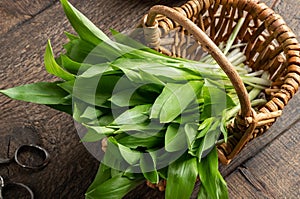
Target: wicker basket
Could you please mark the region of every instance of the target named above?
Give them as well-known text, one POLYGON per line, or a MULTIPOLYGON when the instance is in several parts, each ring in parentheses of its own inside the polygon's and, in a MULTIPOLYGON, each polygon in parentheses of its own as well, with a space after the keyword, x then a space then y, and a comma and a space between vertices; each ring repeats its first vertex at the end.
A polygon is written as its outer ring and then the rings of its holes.
POLYGON ((164 6, 155 6, 150 9, 149 14, 144 17, 138 27, 143 29, 142 36, 147 45, 167 55, 193 59, 197 57, 198 48, 202 48, 208 51, 214 58, 229 77, 237 92, 241 106, 241 111, 236 117, 234 124, 228 127, 229 131, 233 136, 229 139, 227 143, 223 143, 218 146, 219 158, 223 164, 228 164, 240 151, 249 141, 265 132, 275 121, 281 114, 282 110, 297 91, 300 83, 300 47, 295 35, 285 23, 281 16, 275 14, 273 10, 264 4, 256 0, 191 0, 180 7, 171 8, 164 6), (245 19, 235 42, 246 43, 246 46, 241 47, 247 58, 245 63, 254 70, 267 70, 271 75, 272 85, 266 92, 268 102, 258 110, 252 109, 247 91, 238 74, 222 52, 218 49, 217 45, 221 42, 228 40, 239 18, 245 17, 245 19), (188 41, 183 39, 186 34, 191 34, 197 42, 193 45, 189 45, 188 41), (172 45, 171 51, 164 47, 172 45), (168 34, 174 30, 175 34, 168 34))

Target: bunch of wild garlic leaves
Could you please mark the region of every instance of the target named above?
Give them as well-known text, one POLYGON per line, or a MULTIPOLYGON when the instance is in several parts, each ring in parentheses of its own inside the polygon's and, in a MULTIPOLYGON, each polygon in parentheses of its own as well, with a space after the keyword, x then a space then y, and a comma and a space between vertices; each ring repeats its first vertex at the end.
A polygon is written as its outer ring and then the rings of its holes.
MULTIPOLYGON (((209 54, 199 62, 189 60, 167 57, 140 44, 123 35, 113 31, 115 42, 107 36, 66 0, 61 0, 66 15, 78 35, 66 34, 70 41, 64 45, 66 52, 55 59, 49 41, 45 53, 45 67, 48 72, 63 79, 57 82, 42 82, 25 85, 0 91, 11 98, 46 105, 58 110, 71 114, 75 120, 85 126, 89 130, 82 141, 96 141, 107 137, 107 146, 105 154, 95 179, 87 191, 86 198, 120 198, 146 179, 152 183, 157 183, 163 179, 167 180, 165 194, 166 198, 178 199, 189 198, 191 194, 198 175, 202 185, 199 194, 199 198, 228 198, 227 188, 224 180, 218 170, 218 159, 215 145, 220 136, 226 141, 227 137, 226 126, 240 108, 234 89, 229 80, 209 54)), ((270 84, 267 74, 260 71, 250 73, 242 64, 245 60, 244 56, 232 43, 241 24, 239 23, 230 40, 226 45, 220 47, 235 66, 249 90, 249 94, 253 104, 260 104, 263 100, 254 100, 260 91, 270 84)))

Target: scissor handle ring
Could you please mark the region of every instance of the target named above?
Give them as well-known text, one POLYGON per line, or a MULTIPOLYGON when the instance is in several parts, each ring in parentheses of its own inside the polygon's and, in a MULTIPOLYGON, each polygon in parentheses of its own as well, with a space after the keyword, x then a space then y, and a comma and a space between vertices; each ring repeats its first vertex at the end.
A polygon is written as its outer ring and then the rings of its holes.
POLYGON ((46 149, 43 148, 37 145, 31 144, 27 145, 23 145, 19 146, 15 152, 15 160, 18 165, 24 168, 33 169, 41 169, 46 166, 49 162, 50 160, 50 156, 46 149), (19 155, 22 151, 23 150, 27 149, 26 148, 37 150, 42 152, 44 156, 44 160, 43 161, 40 165, 34 166, 28 165, 23 163, 18 159, 19 155))
POLYGON ((0 199, 4 199, 2 193, 2 191, 8 188, 9 187, 18 187, 22 188, 26 190, 30 196, 31 199, 34 199, 34 194, 32 190, 26 185, 22 183, 19 183, 12 182, 8 183, 3 186, 2 187, 0 194, 0 199))

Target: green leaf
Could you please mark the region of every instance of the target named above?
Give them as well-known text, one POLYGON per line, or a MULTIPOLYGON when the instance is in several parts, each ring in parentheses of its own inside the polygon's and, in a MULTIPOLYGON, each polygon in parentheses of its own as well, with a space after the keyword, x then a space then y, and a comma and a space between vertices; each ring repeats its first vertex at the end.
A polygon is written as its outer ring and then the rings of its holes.
POLYGON ((182 67, 178 67, 178 68, 167 65, 170 64, 165 62, 159 59, 152 59, 146 56, 143 58, 134 58, 130 59, 125 57, 118 59, 112 63, 113 66, 123 71, 126 75, 130 76, 129 71, 137 72, 138 74, 136 77, 132 76, 136 80, 140 81, 144 78, 138 73, 142 72, 148 75, 148 77, 144 77, 149 81, 150 79, 151 81, 146 83, 155 83, 164 84, 161 82, 186 82, 190 80, 200 80, 204 79, 199 75, 186 71, 186 69, 182 67))
POLYGON ((168 167, 165 167, 159 170, 158 171, 159 177, 163 179, 167 179, 168 169, 168 167))
POLYGON ((184 132, 186 133, 188 148, 191 149, 192 145, 194 142, 196 138, 198 132, 197 130, 198 126, 197 123, 189 123, 185 124, 184 128, 184 132))
POLYGON ((163 147, 164 141, 164 133, 162 132, 147 134, 149 133, 140 132, 142 133, 136 133, 128 135, 120 139, 118 139, 118 142, 123 145, 131 148, 136 149, 140 147, 148 149, 156 148, 159 147, 163 147))
POLYGON ((103 112, 95 107, 89 106, 86 107, 86 108, 80 117, 80 118, 88 120, 94 120, 98 118, 99 116, 103 114, 103 112))
POLYGON ((111 169, 111 176, 112 178, 117 175, 121 173, 123 173, 123 172, 115 169, 111 169))
POLYGON ((121 173, 119 173, 119 174, 107 180, 101 184, 93 188, 88 190, 86 194, 86 198, 89 199, 119 199, 126 195, 127 193, 133 189, 142 182, 143 182, 143 178, 139 176, 137 177, 133 180, 128 178, 121 173))
POLYGON ((47 106, 51 108, 59 111, 64 112, 70 115, 74 114, 73 113, 73 109, 71 103, 70 105, 54 104, 47 104, 47 106))
POLYGON ((159 177, 158 173, 156 169, 156 164, 152 156, 151 157, 151 153, 141 153, 140 162, 140 166, 142 171, 145 178, 152 183, 158 183, 159 181, 159 177))
MULTIPOLYGON (((138 84, 139 83, 143 83, 143 81, 141 75, 136 71, 129 69, 122 69, 121 71, 124 73, 129 80, 138 84)), ((119 70, 119 68, 117 68, 113 65, 111 65, 115 70, 119 70)))
POLYGON ((149 98, 154 101, 162 91, 164 87, 163 86, 151 83, 147 84, 141 85, 140 86, 137 91, 139 94, 144 96, 145 97, 149 98))
POLYGON ((238 22, 235 27, 226 44, 226 46, 223 52, 226 56, 228 52, 232 46, 232 45, 234 42, 241 28, 244 23, 245 19, 246 18, 242 17, 238 20, 238 22))
MULTIPOLYGON (((143 58, 148 57, 148 58, 161 60, 175 62, 175 63, 179 62, 180 58, 170 58, 170 57, 148 47, 147 47, 139 42, 123 34, 111 29, 111 32, 113 36, 118 43, 115 44, 121 49, 128 53, 124 56, 130 58, 143 58)), ((141 31, 144 29, 140 29, 141 31)), ((132 36, 132 35, 133 34, 129 35, 132 36)))
POLYGON ((102 107, 109 107, 108 100, 110 98, 113 91, 116 83, 118 82, 120 78, 116 76, 102 76, 101 78, 97 77, 93 78, 84 78, 78 77, 72 86, 72 82, 59 84, 61 87, 67 90, 76 98, 88 103, 92 105, 96 105, 102 107))
POLYGON ((66 44, 64 46, 67 52, 66 55, 71 59, 79 63, 92 64, 106 63, 107 62, 116 60, 117 58, 121 56, 121 54, 117 52, 113 51, 111 47, 104 43, 95 46, 95 45, 81 39, 75 39, 70 41, 66 44))
POLYGON ((74 39, 63 45, 66 51, 66 55, 72 60, 79 63, 90 63, 90 64, 106 62, 107 60, 106 58, 99 55, 95 55, 95 53, 93 53, 95 47, 96 46, 83 40, 79 38, 80 39, 74 39), (85 58, 89 57, 88 58, 88 59, 85 58))
POLYGON ((64 31, 65 34, 69 40, 74 40, 79 39, 79 37, 73 34, 66 31, 64 31))
POLYGON ((139 72, 142 78, 143 82, 145 82, 145 84, 148 83, 156 84, 158 85, 165 86, 166 84, 158 78, 151 74, 146 71, 140 70, 139 71, 139 72))
POLYGON ((73 117, 77 122, 82 123, 90 124, 91 122, 96 121, 98 117, 107 113, 108 111, 105 109, 93 106, 91 106, 88 104, 78 100, 73 100, 73 117))
MULTIPOLYGON (((209 141, 214 138, 214 132, 209 132, 212 134, 209 136, 205 137, 207 133, 211 130, 211 127, 214 122, 215 118, 208 118, 205 120, 200 124, 196 133, 196 137, 192 137, 194 139, 189 147, 189 154, 196 156, 200 158, 199 161, 201 160, 202 156, 205 156, 209 151, 210 147, 209 147, 212 141, 209 141)), ((195 131, 196 125, 195 125, 193 129, 190 129, 194 131, 195 131)), ((186 130, 187 134, 189 132, 187 128, 186 130)), ((194 136, 194 133, 190 133, 194 136)), ((217 127, 212 127, 215 128, 217 127)))
MULTIPOLYGON (((83 63, 85 64, 82 64, 85 70, 80 72, 82 73, 78 76, 81 78, 96 78, 96 77, 100 78, 105 72, 112 71, 112 70, 108 63, 93 64, 93 65, 83 63)), ((118 74, 118 72, 113 72, 116 74, 118 74)))
POLYGON ((93 130, 95 130, 93 131, 99 134, 104 134, 102 135, 110 134, 114 133, 115 129, 110 128, 102 126, 95 126, 85 125, 88 129, 93 130))
POLYGON ((221 116, 223 110, 235 106, 235 104, 231 98, 227 95, 224 88, 217 87, 212 85, 206 84, 210 81, 206 81, 205 84, 202 89, 202 96, 204 99, 204 106, 203 110, 201 114, 201 118, 202 120, 207 118, 221 116))
POLYGON ((165 137, 165 147, 166 151, 171 152, 179 151, 188 149, 187 148, 187 141, 186 134, 183 127, 177 124, 170 124, 167 129, 165 137))
POLYGON ((201 196, 206 195, 213 199, 228 199, 228 192, 226 184, 218 169, 218 157, 216 147, 214 147, 214 149, 204 158, 202 160, 198 165, 198 170, 202 186, 199 193, 198 198, 201 198, 201 196))
POLYGON ((132 165, 136 164, 139 160, 140 156, 140 152, 135 151, 131 149, 130 148, 120 144, 118 144, 119 149, 122 156, 126 161, 128 164, 132 165))
POLYGON ((184 154, 183 156, 168 166, 168 175, 165 195, 166 199, 189 199, 192 193, 196 180, 198 173, 197 165, 197 161, 195 157, 192 157, 187 154, 184 154))
POLYGON ((81 141, 84 142, 95 142, 101 140, 106 137, 106 135, 98 133, 95 131, 91 129, 88 129, 87 133, 82 137, 84 138, 81 138, 81 141))
POLYGON ((216 118, 213 117, 209 117, 211 118, 207 118, 203 121, 201 123, 198 128, 199 132, 200 131, 208 127, 209 125, 210 127, 210 125, 214 120, 216 118))
POLYGON ((72 81, 67 81, 60 83, 57 84, 58 88, 59 87, 70 94, 74 93, 73 92, 74 82, 74 80, 70 80, 72 81))
POLYGON ((207 154, 215 145, 215 144, 219 137, 220 133, 219 124, 220 126, 220 122, 219 120, 215 120, 213 124, 209 126, 209 129, 205 135, 201 140, 199 146, 197 154, 198 154, 199 162, 202 160, 200 159, 204 157, 203 156, 207 155, 207 154))
POLYGON ((107 126, 111 124, 114 120, 114 118, 112 114, 111 113, 107 113, 109 114, 106 114, 102 116, 98 119, 99 124, 97 125, 103 126, 107 126))
POLYGON ((150 67, 154 64, 150 64, 148 63, 152 61, 147 59, 149 58, 139 59, 119 58, 110 64, 116 70, 121 70, 127 77, 129 79, 133 82, 142 84, 153 83, 164 84, 156 77, 151 74, 142 71, 141 68, 150 67), (144 77, 142 73, 144 73, 144 77))
POLYGON ((96 122, 98 122, 98 117, 102 116, 108 113, 108 110, 99 107, 91 106, 88 104, 78 100, 73 100, 73 117, 77 122, 86 124, 90 125, 91 124, 100 125, 96 122))
POLYGON ((135 92, 135 90, 134 88, 130 88, 130 89, 121 90, 120 92, 113 93, 112 97, 109 99, 113 104, 118 106, 121 107, 126 107, 139 105, 151 103, 152 102, 148 99, 140 95, 139 93, 135 92))
POLYGON ((87 106, 87 104, 85 103, 83 103, 77 100, 78 101, 73 101, 73 115, 72 115, 74 120, 80 123, 84 123, 84 122, 81 117, 81 116, 83 113, 83 112, 87 106))
POLYGON ((159 118, 161 123, 166 123, 170 122, 180 115, 192 102, 196 104, 197 98, 197 96, 201 89, 202 85, 202 83, 198 81, 193 81, 183 84, 178 84, 168 83, 165 87, 162 92, 156 100, 153 105, 151 112, 150 118, 159 118))
POLYGON ((220 131, 222 132, 224 139, 225 142, 227 142, 228 137, 227 126, 227 122, 229 122, 225 119, 227 119, 227 110, 224 110, 222 113, 222 115, 220 127, 220 131))
POLYGON ((151 120, 151 122, 146 122, 138 124, 129 124, 121 125, 119 130, 122 131, 126 132, 133 131, 138 132, 142 132, 146 134, 146 138, 147 136, 147 132, 152 133, 156 133, 160 131, 165 130, 165 125, 158 122, 154 120, 151 120))
POLYGON ((167 82, 175 82, 173 83, 180 82, 185 82, 195 80, 202 80, 202 77, 198 75, 195 75, 189 72, 187 72, 183 69, 171 67, 168 67, 168 65, 163 65, 166 63, 159 63, 152 61, 147 62, 148 66, 149 67, 145 67, 146 63, 138 65, 139 66, 139 70, 152 75, 153 76, 157 77, 160 81, 167 82))
POLYGON ((60 59, 63 67, 67 70, 73 74, 75 74, 76 75, 80 69, 82 65, 82 64, 71 59, 66 55, 62 54, 61 56, 60 54, 60 59))
POLYGON ((108 140, 117 146, 118 146, 120 153, 123 158, 129 165, 133 165, 137 163, 139 161, 141 153, 137 151, 130 149, 130 148, 123 145, 119 143, 118 142, 114 137, 109 137, 108 140))
POLYGON ((93 190, 98 186, 105 182, 106 181, 111 178, 111 171, 110 173, 111 169, 111 168, 101 163, 99 166, 97 173, 94 180, 90 186, 89 187, 87 191, 88 192, 92 191, 93 190))
POLYGON ((198 195, 197 199, 210 199, 210 197, 206 190, 207 189, 205 189, 201 187, 198 193, 198 195))
POLYGON ((65 80, 72 80, 75 78, 74 75, 68 72, 62 68, 56 63, 53 53, 50 41, 49 39, 48 41, 45 53, 44 58, 45 67, 48 73, 52 74, 65 80))
POLYGON ((86 17, 66 0, 61 0, 61 3, 63 7, 65 13, 70 22, 75 30, 83 40, 87 41, 95 45, 97 45, 103 41, 111 46, 116 49, 119 49, 109 38, 86 17))
POLYGON ((213 123, 213 121, 216 119, 213 117, 209 118, 208 118, 203 121, 198 128, 198 129, 200 132, 197 136, 197 138, 201 138, 201 137, 205 136, 208 131, 213 123))
POLYGON ((145 122, 149 117, 148 115, 151 107, 153 105, 147 104, 145 105, 139 105, 127 110, 119 116, 114 120, 114 124, 120 125, 125 124, 137 124, 145 122))
POLYGON ((120 152, 118 145, 118 141, 113 137, 108 137, 107 141, 107 145, 105 153, 103 158, 102 163, 114 169, 125 171, 130 165, 125 160, 120 152))
POLYGON ((199 108, 201 108, 201 105, 197 104, 199 103, 193 103, 188 106, 179 116, 172 121, 172 123, 176 123, 184 125, 188 123, 198 122, 199 120, 200 112, 199 108))
POLYGON ((57 83, 42 82, 38 82, 38 83, 29 84, 15 87, 4 90, 0 90, 0 93, 4 94, 9 97, 14 99, 19 100, 41 104, 53 105, 54 104, 65 104, 69 100, 66 98, 69 94, 66 92, 58 86, 57 87, 57 83))

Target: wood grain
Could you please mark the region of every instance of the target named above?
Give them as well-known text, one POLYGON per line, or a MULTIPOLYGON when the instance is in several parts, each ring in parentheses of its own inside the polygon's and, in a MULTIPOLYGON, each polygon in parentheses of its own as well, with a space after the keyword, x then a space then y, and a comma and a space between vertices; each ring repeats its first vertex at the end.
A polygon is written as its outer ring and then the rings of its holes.
POLYGON ((19 24, 19 25, 25 22, 26 21, 31 19, 41 12, 45 9, 49 8, 54 2, 59 1, 57 0, 30 0, 32 1, 26 0, 19 1, 11 0, 3 0, 1 1, 0 2, 0 35, 5 33, 12 29, 19 24))
MULTIPOLYGON (((11 180, 26 183, 34 190, 37 198, 83 198, 85 190, 93 179, 99 163, 86 149, 79 141, 79 137, 70 116, 53 110, 45 106, 41 106, 23 102, 14 101, 0 95, 0 130, 1 156, 11 156, 18 145, 25 143, 36 143, 46 148, 51 153, 51 163, 41 171, 35 172, 23 170, 13 163, 4 167, 0 166, 0 174, 11 180)), ((244 198, 248 198, 281 196, 278 191, 273 191, 277 185, 283 187, 279 190, 292 197, 292 191, 299 193, 295 189, 299 182, 296 178, 299 174, 299 167, 292 166, 285 171, 283 170, 289 162, 295 165, 299 164, 299 156, 292 156, 300 149, 296 146, 299 141, 299 133, 293 125, 298 125, 296 116, 299 115, 299 93, 286 109, 283 115, 267 134, 250 143, 230 166, 220 168, 227 177, 230 193, 233 198, 240 198, 242 193, 244 198), (276 172, 282 172, 292 180, 282 182, 283 175, 275 176, 276 172), (256 190, 263 190, 261 195, 255 195, 256 190), (283 183, 288 183, 292 188, 288 190, 283 183), (295 137, 290 137, 288 132, 292 132, 295 137), (277 149, 280 144, 275 157, 273 152, 277 149), (278 163, 274 163, 274 157, 278 163), (285 153, 280 153, 283 149, 285 153)), ((12 11, 5 17, 16 22, 6 25, 0 24, 0 89, 7 88, 18 85, 40 81, 53 81, 58 80, 47 74, 43 66, 43 55, 46 42, 49 37, 56 54, 62 51, 61 45, 66 42, 66 38, 63 34, 63 30, 73 32, 63 13, 58 1, 46 10, 48 4, 55 1, 39 1, 41 6, 27 12, 26 16, 35 15, 23 23, 25 18, 19 18, 17 13, 15 17, 12 11), (4 33, 13 27, 13 31, 4 33), (10 27, 4 31, 3 26, 10 27)), ((179 5, 186 1, 153 1, 145 0, 141 1, 131 0, 124 1, 118 0, 107 1, 103 0, 82 1, 76 0, 70 0, 73 4, 105 32, 109 34, 109 28, 123 31, 133 27, 153 4, 179 5)), ((296 13, 286 9, 296 10, 300 9, 298 1, 280 0, 275 8, 285 19, 295 32, 299 34, 299 21, 296 13)), ((163 193, 153 190, 142 185, 129 194, 126 198, 163 198, 163 193)), ((272 1, 265 1, 270 5, 272 1)), ((2 5, 0 11, 4 10, 2 5)))
POLYGON ((254 157, 239 167, 240 168, 226 178, 229 187, 231 198, 239 198, 240 193, 243 193, 243 197, 248 198, 298 198, 300 194, 300 178, 299 180, 300 172, 300 156, 299 152, 300 148, 299 144, 300 140, 300 135, 299 131, 300 125, 300 117, 298 114, 298 122, 277 139, 275 140, 267 147, 254 157))

